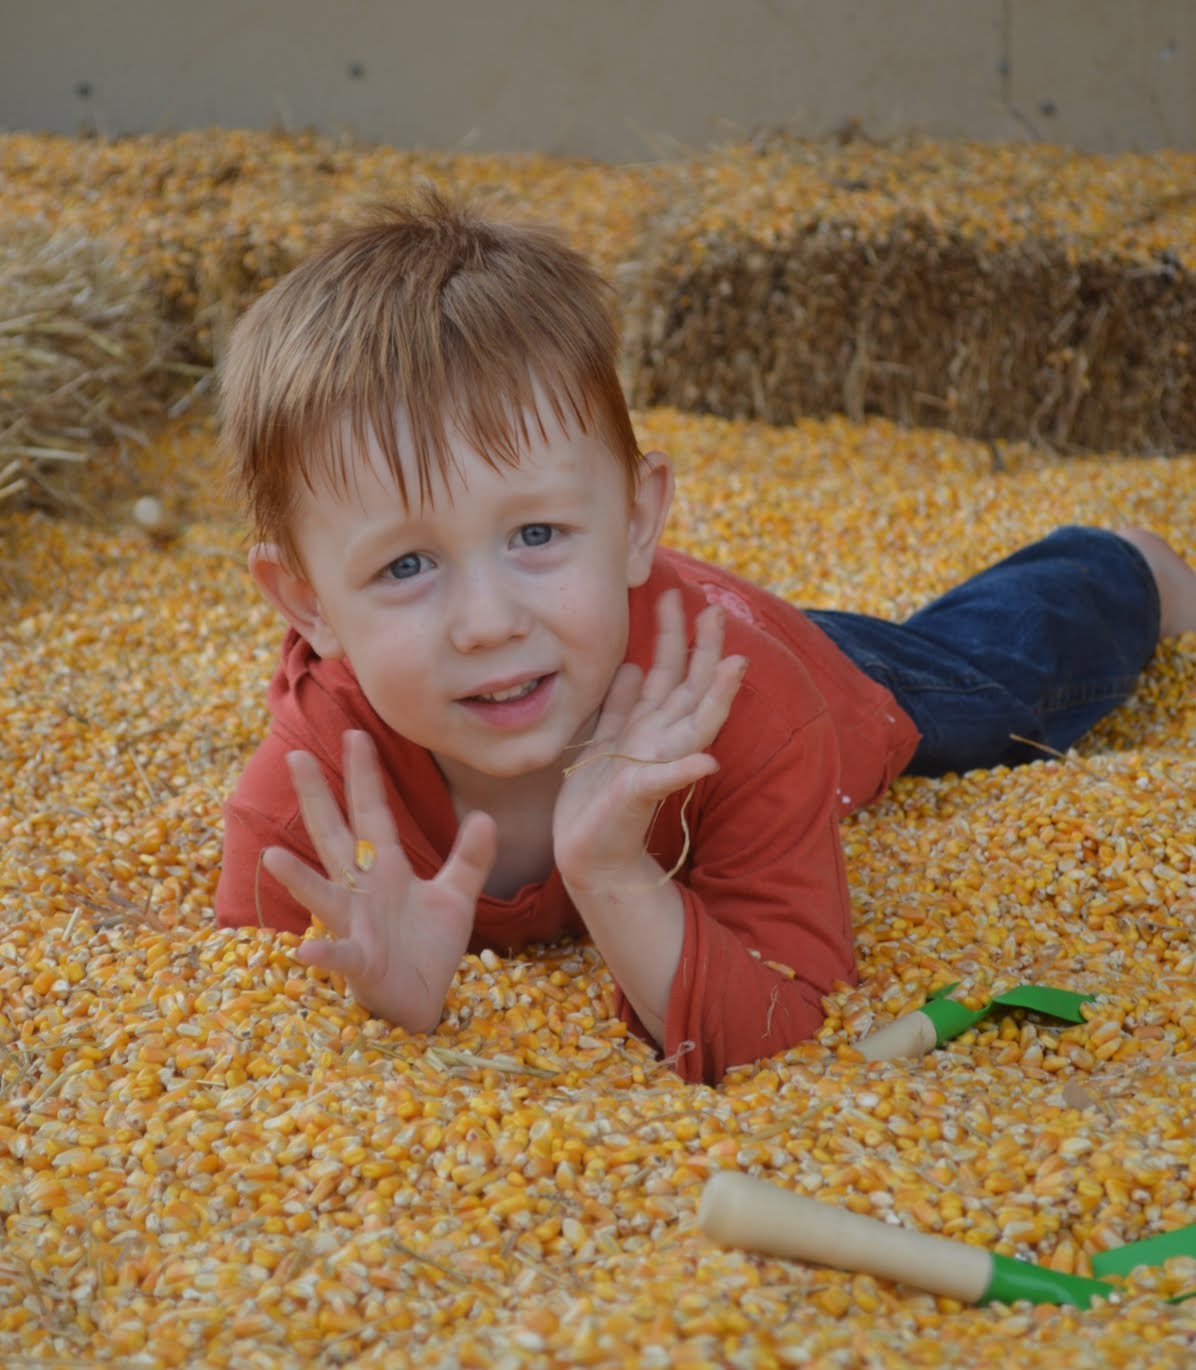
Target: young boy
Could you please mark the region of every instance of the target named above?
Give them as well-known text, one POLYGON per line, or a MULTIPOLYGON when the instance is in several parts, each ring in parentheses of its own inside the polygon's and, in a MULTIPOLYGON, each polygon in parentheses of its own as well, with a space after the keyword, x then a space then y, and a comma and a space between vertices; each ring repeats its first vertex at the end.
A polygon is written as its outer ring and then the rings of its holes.
POLYGON ((334 937, 302 944, 299 961, 339 971, 365 1008, 414 1032, 434 1029, 463 953, 589 934, 611 968, 623 1018, 691 1080, 709 1080, 813 1034, 830 984, 855 978, 849 906, 838 822, 908 769, 927 774, 1034 758, 1011 732, 1063 748, 1129 693, 1162 632, 1196 629, 1196 576, 1165 544, 1146 533, 1067 528, 959 587, 900 626, 849 614, 805 613, 723 571, 658 546, 674 485, 664 456, 639 451, 615 372, 617 340, 604 281, 549 231, 485 223, 435 196, 352 233, 292 273, 250 308, 233 335, 223 374, 225 433, 257 532, 249 571, 291 626, 268 698, 274 722, 228 803, 218 922, 302 931, 315 914, 334 937))

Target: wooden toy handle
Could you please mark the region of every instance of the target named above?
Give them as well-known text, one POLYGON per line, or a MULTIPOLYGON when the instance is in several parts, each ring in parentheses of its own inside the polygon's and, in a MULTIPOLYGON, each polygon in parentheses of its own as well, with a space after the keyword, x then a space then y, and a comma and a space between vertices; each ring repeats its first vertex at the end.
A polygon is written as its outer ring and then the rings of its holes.
POLYGON ((993 1262, 989 1251, 963 1243, 899 1227, 815 1200, 737 1172, 719 1171, 707 1181, 699 1207, 698 1224, 703 1233, 718 1243, 776 1256, 792 1258, 889 1279, 971 1304, 981 1300, 992 1280, 993 1262))

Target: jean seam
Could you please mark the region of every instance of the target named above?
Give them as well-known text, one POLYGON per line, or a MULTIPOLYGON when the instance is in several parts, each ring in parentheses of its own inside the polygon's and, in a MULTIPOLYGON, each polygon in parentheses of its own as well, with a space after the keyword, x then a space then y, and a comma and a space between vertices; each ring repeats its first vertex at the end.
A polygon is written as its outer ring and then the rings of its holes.
POLYGON ((1043 716, 1064 713, 1082 705, 1107 701, 1122 701, 1132 694, 1139 678, 1135 675, 1119 677, 1096 684, 1072 685, 1058 688, 1042 701, 1039 712, 1043 716))
POLYGON ((911 684, 899 678, 895 682, 890 678, 885 678, 879 681, 897 695, 920 695, 937 694, 957 696, 997 691, 1003 695, 1017 699, 997 681, 989 679, 981 679, 973 683, 962 684, 940 681, 923 684, 911 684))

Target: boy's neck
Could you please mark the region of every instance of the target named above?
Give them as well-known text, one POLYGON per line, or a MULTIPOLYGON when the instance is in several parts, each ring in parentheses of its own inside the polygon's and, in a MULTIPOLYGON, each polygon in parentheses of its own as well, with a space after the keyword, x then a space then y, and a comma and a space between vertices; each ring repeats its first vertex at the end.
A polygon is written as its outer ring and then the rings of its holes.
POLYGON ((563 763, 546 771, 500 779, 469 772, 437 758, 459 823, 468 813, 479 810, 490 814, 497 826, 497 852, 483 889, 487 895, 502 900, 512 899, 526 886, 547 881, 553 868, 552 815, 563 777, 563 763))

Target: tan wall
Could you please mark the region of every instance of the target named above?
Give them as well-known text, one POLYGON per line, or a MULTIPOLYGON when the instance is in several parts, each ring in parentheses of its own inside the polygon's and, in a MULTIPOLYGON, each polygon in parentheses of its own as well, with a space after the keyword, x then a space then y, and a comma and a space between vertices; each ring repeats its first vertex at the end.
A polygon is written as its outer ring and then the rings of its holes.
POLYGON ((0 0, 0 127, 75 131, 83 125, 109 134, 206 126, 308 126, 406 146, 506 151, 532 149, 620 160, 648 159, 779 124, 802 134, 821 135, 853 121, 874 137, 910 131, 993 140, 1043 139, 1106 152, 1167 146, 1196 150, 1196 0, 0 0))

